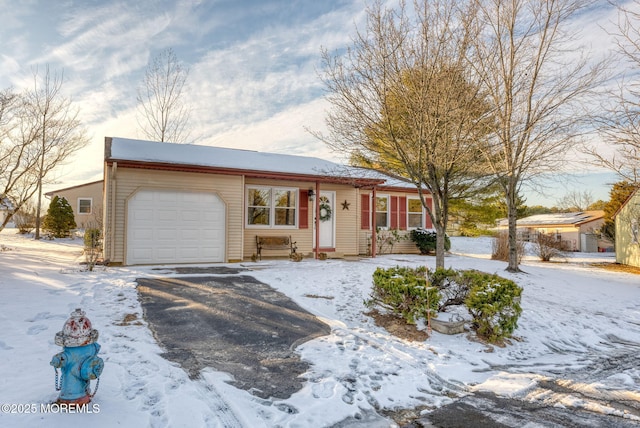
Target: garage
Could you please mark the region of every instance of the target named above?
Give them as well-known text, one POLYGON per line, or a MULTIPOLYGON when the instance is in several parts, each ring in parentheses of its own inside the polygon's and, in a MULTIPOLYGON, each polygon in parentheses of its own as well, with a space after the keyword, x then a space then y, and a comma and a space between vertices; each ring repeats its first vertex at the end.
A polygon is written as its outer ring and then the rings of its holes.
POLYGON ((126 261, 127 265, 177 263, 208 263, 225 261, 225 202, 215 193, 203 193, 174 190, 143 189, 136 192, 127 202, 127 228, 126 261))

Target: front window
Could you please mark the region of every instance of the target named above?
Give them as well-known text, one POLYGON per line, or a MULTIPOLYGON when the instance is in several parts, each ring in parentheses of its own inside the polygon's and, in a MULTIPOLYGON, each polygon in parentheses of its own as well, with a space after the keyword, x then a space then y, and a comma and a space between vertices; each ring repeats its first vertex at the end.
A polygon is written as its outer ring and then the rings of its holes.
POLYGON ((418 228, 423 227, 423 210, 422 203, 420 199, 411 199, 411 198, 407 200, 408 206, 408 228, 418 228))
POLYGON ((251 226, 278 227, 296 227, 297 189, 264 187, 247 187, 247 225, 251 226))
POLYGON ((296 196, 297 192, 293 190, 274 189, 273 191, 275 196, 275 225, 295 226, 296 196))
POLYGON ((79 198, 78 201, 78 213, 81 214, 91 214, 92 210, 92 199, 90 198, 79 198))
POLYGON ((389 200, 388 196, 384 196, 380 197, 376 197, 376 228, 388 228, 389 226, 388 220, 389 220, 388 210, 389 204, 389 200))
POLYGON ((631 243, 634 244, 638 244, 640 243, 639 224, 638 220, 634 219, 631 223, 631 230, 632 236, 631 243))
POLYGON ((264 188, 259 189, 257 188, 250 188, 248 191, 248 214, 247 221, 249 225, 270 225, 270 220, 271 190, 264 188))

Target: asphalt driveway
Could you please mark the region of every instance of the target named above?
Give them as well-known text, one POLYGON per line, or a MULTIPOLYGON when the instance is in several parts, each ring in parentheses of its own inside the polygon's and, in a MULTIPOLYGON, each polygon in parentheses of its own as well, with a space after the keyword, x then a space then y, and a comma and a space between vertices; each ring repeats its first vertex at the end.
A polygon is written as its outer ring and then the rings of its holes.
POLYGON ((303 387, 300 375, 307 371, 309 365, 301 360, 294 350, 298 345, 316 337, 330 333, 330 328, 281 293, 237 269, 215 268, 175 268, 174 272, 186 274, 205 274, 212 273, 220 275, 155 278, 139 278, 137 287, 145 317, 158 341, 166 351, 164 357, 181 365, 193 379, 198 377, 201 369, 208 367, 231 374, 233 378, 232 384, 262 398, 287 398, 303 387))

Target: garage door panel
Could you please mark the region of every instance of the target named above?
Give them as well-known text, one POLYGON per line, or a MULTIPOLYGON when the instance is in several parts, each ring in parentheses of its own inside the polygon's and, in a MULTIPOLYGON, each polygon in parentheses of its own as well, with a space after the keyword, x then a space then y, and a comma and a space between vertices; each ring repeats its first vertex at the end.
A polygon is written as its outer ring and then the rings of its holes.
POLYGON ((198 193, 175 191, 141 190, 128 202, 127 245, 127 264, 223 262, 225 255, 225 222, 226 212, 224 203, 217 195, 210 193, 198 193))
POLYGON ((186 221, 199 221, 200 219, 200 212, 193 210, 185 210, 180 213, 181 215, 181 220, 186 221))
POLYGON ((151 220, 154 218, 154 214, 152 210, 148 209, 139 209, 134 213, 135 217, 135 220, 139 220, 142 221, 147 220, 151 220))

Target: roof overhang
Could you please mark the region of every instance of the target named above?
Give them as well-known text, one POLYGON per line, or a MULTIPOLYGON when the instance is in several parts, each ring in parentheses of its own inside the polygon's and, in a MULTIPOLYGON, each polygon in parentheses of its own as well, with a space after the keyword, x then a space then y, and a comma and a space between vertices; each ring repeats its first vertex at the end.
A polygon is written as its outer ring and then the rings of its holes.
POLYGON ((385 179, 341 176, 306 174, 295 174, 289 173, 230 168, 179 164, 173 163, 136 161, 132 160, 110 158, 105 161, 108 167, 117 162, 118 167, 168 171, 189 172, 211 174, 233 175, 257 178, 297 181, 346 184, 356 187, 376 187, 385 183, 385 179))

